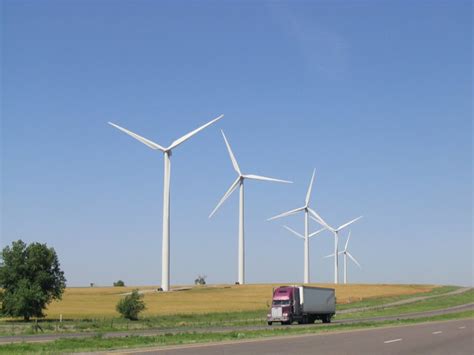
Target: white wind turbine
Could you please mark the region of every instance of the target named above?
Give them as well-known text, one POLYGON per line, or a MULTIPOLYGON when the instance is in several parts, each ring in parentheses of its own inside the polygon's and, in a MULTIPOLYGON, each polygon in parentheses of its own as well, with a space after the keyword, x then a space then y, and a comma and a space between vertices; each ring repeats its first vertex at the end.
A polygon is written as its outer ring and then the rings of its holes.
POLYGON ((336 228, 334 228, 330 226, 319 216, 316 218, 312 216, 311 218, 322 225, 323 226, 330 230, 334 234, 335 242, 335 248, 333 256, 334 255, 335 256, 334 263, 334 270, 335 276, 334 283, 338 285, 338 253, 339 255, 338 248, 338 234, 341 230, 345 228, 351 224, 362 218, 362 216, 356 218, 336 228))
POLYGON ((310 282, 309 259, 309 240, 310 236, 309 231, 309 215, 310 215, 326 228, 330 227, 325 225, 321 218, 314 210, 309 207, 311 193, 314 180, 315 176, 315 169, 314 169, 308 190, 306 196, 305 201, 305 205, 301 207, 291 210, 275 216, 268 219, 268 221, 283 217, 289 216, 295 214, 299 212, 304 211, 304 250, 304 283, 306 284, 310 282))
POLYGON ((223 131, 221 130, 228 152, 234 168, 238 175, 235 181, 231 185, 209 216, 211 218, 228 197, 239 187, 240 191, 239 210, 239 228, 238 251, 238 280, 239 284, 245 284, 244 237, 244 180, 246 179, 267 181, 287 183, 291 183, 291 181, 282 180, 268 177, 249 174, 242 174, 239 166, 223 131))
POLYGON ((170 239, 170 173, 171 165, 170 158, 172 154, 172 150, 202 130, 224 117, 224 115, 221 115, 216 118, 176 140, 172 142, 170 146, 166 148, 154 142, 115 124, 111 122, 107 122, 113 126, 131 136, 151 148, 163 152, 164 158, 164 177, 163 200, 163 221, 162 244, 162 275, 161 286, 164 291, 168 291, 170 283, 170 274, 169 270, 170 262, 170 247, 169 243, 170 239))
MULTIPOLYGON (((351 231, 349 231, 348 239, 347 240, 343 251, 339 252, 339 254, 344 254, 344 284, 347 284, 347 257, 349 257, 360 269, 361 267, 361 266, 354 256, 350 254, 348 250, 348 246, 351 235, 351 231)), ((331 255, 327 255, 326 258, 332 257, 335 255, 333 254, 329 254, 331 255)))

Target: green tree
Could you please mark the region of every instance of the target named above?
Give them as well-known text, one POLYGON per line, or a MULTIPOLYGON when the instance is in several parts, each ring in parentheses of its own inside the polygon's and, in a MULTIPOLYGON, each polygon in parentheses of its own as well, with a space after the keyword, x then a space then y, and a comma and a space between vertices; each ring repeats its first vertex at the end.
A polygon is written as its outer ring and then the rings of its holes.
POLYGON ((124 287, 125 285, 124 281, 123 280, 119 280, 113 283, 114 288, 115 287, 124 287))
POLYGON ((52 300, 60 300, 66 285, 66 281, 63 271, 61 271, 57 255, 53 248, 48 248, 46 244, 34 243, 26 245, 23 241, 19 240, 12 243, 11 247, 7 246, 1 251, 0 278, 0 300, 1 304, 0 313, 3 316, 16 317, 22 317, 27 321, 32 317, 44 317, 43 311, 52 300))
POLYGON ((125 318, 131 320, 138 320, 138 314, 146 308, 143 298, 144 296, 137 291, 139 290, 133 290, 132 293, 126 296, 119 301, 116 306, 116 310, 125 318))

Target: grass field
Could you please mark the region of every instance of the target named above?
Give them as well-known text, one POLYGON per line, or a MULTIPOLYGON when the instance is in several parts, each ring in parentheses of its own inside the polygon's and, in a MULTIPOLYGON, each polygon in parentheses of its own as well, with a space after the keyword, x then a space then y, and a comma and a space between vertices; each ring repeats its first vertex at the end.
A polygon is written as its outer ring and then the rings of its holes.
MULTIPOLYGON (((144 290, 147 309, 142 315, 146 317, 176 314, 199 314, 219 312, 233 312, 262 310, 267 308, 271 300, 272 288, 280 284, 256 284, 254 285, 228 286, 216 286, 196 287, 186 290, 165 293, 152 291, 157 287, 139 287, 140 290, 144 290)), ((118 317, 115 306, 123 294, 132 291, 134 287, 118 287, 92 288, 67 288, 62 300, 52 303, 46 312, 48 319, 58 319, 61 313, 64 319, 76 319, 118 317)), ((336 285, 337 304, 353 303, 375 298, 404 296, 434 292, 440 286, 428 285, 367 285, 336 285)), ((334 287, 334 284, 315 284, 311 286, 328 287, 334 287)))

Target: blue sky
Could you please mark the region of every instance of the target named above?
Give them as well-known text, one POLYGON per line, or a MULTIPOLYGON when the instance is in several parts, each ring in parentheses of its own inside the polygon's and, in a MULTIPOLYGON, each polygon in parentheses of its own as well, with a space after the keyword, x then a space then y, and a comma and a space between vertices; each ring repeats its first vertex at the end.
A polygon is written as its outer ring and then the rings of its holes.
MULTIPOLYGON (((237 277, 237 194, 228 200, 210 221, 207 216, 235 177, 219 129, 224 129, 243 171, 293 180, 293 185, 251 182, 246 185, 246 269, 248 282, 301 282, 303 277, 303 242, 280 227, 285 223, 302 232, 302 216, 266 223, 267 217, 302 205, 313 167, 318 169, 311 204, 330 223, 336 225, 363 214, 365 218, 353 225, 350 248, 364 268, 349 267, 349 282, 473 284, 472 181, 472 4, 468 1, 258 1, 3 1, 2 6, 2 174, 1 246, 18 239, 44 242, 56 248, 69 285, 110 284, 120 278, 128 284, 160 284, 161 273, 162 156, 106 124, 110 120, 164 145, 224 112, 225 118, 176 149, 172 157, 171 284, 191 283, 198 273, 207 274, 209 283, 233 283, 237 277)), ((332 252, 333 240, 328 232, 310 241, 311 279, 315 282, 333 281, 332 262, 321 257, 332 252)))

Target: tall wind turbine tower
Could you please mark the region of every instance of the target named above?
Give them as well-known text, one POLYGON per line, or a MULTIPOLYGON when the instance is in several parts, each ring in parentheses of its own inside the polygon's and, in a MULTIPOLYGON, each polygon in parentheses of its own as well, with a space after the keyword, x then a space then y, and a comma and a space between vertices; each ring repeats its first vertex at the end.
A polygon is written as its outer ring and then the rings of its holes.
POLYGON ((239 284, 245 284, 245 256, 244 233, 244 179, 278 182, 285 183, 291 183, 291 181, 282 180, 268 177, 250 174, 244 174, 242 173, 228 141, 223 131, 221 130, 231 161, 235 170, 238 175, 235 181, 231 185, 209 216, 211 218, 228 197, 239 187, 240 196, 239 203, 239 226, 238 249, 238 280, 239 284))
POLYGON ((163 221, 162 244, 162 275, 161 286, 164 291, 169 291, 170 283, 170 273, 169 269, 170 263, 170 186, 170 175, 172 150, 202 130, 224 117, 224 115, 221 115, 216 118, 176 140, 172 142, 170 146, 166 148, 150 140, 130 131, 111 122, 109 124, 129 135, 152 149, 162 151, 164 158, 164 177, 163 200, 163 221))
POLYGON ((338 248, 338 234, 341 230, 345 228, 351 224, 362 218, 362 216, 356 218, 336 228, 334 228, 328 225, 320 216, 316 218, 312 216, 311 218, 317 222, 324 226, 332 232, 333 232, 334 236, 334 243, 335 241, 334 248, 334 284, 338 284, 339 277, 338 264, 338 257, 339 253, 338 248))
MULTIPOLYGON (((351 236, 351 231, 349 231, 348 239, 347 240, 343 251, 339 252, 339 254, 343 254, 344 256, 344 284, 347 284, 347 257, 348 257, 360 268, 362 267, 359 263, 351 253, 349 253, 348 248, 349 241, 351 236)), ((333 257, 334 255, 335 254, 331 254, 326 256, 326 258, 333 257)))
POLYGON ((309 215, 310 215, 327 229, 329 226, 324 225, 321 218, 314 210, 309 207, 312 188, 315 176, 315 170, 314 168, 310 183, 307 192, 305 200, 305 205, 301 207, 285 212, 273 217, 269 218, 268 221, 283 217, 289 216, 297 213, 303 211, 304 213, 304 283, 306 284, 310 282, 309 257, 309 240, 310 236, 309 231, 309 215))

